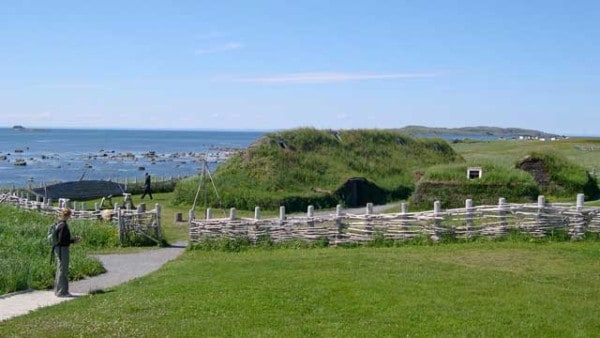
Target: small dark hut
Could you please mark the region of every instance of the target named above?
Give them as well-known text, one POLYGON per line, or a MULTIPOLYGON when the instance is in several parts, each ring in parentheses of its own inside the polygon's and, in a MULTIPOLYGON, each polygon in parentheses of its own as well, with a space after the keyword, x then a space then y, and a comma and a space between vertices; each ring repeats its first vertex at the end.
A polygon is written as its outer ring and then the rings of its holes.
POLYGON ((100 180, 84 180, 80 181, 74 181, 55 184, 33 189, 30 191, 37 196, 44 198, 58 199, 59 198, 66 198, 74 200, 86 200, 116 195, 120 195, 124 193, 125 189, 124 185, 115 182, 100 180))

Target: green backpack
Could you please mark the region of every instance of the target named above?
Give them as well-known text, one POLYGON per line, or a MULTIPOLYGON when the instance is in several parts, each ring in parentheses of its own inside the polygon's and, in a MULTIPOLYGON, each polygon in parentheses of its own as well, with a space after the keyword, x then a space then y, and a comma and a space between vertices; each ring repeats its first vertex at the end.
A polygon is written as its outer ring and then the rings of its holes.
POLYGON ((59 222, 56 222, 49 226, 47 233, 47 239, 49 243, 53 248, 58 245, 58 232, 57 230, 59 222))

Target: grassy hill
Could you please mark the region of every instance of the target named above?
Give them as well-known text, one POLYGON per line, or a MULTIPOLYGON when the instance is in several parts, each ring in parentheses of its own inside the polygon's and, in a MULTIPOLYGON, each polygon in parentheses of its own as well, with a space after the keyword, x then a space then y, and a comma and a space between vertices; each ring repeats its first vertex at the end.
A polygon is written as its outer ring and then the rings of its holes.
MULTIPOLYGON (((539 193, 551 198, 573 198, 579 192, 585 193, 587 200, 598 198, 597 176, 600 165, 597 154, 600 140, 590 139, 561 139, 557 141, 517 140, 473 141, 449 144, 441 139, 415 138, 390 130, 356 130, 338 131, 304 128, 268 134, 218 168, 214 175, 214 181, 221 198, 221 204, 211 186, 201 186, 198 178, 190 179, 177 185, 175 203, 193 203, 199 186, 204 193, 198 197, 198 205, 217 206, 251 210, 256 206, 266 209, 275 209, 282 205, 289 211, 304 211, 309 204, 319 208, 330 208, 339 203, 347 207, 363 205, 369 202, 381 204, 394 200, 410 199, 412 210, 431 207, 434 200, 441 200, 444 207, 460 207, 468 197, 476 204, 495 204, 500 196, 511 202, 533 201, 539 193), (543 173, 550 181, 539 181, 534 173, 517 169, 516 164, 525 157, 534 154, 544 154, 543 173), (467 180, 466 171, 468 166, 483 167, 485 174, 481 180, 467 180)), ((506 133, 527 130, 505 129, 506 133)), ((473 128, 477 133, 485 130, 473 128)))
MULTIPOLYGON (((417 139, 394 131, 372 130, 349 130, 337 131, 303 128, 267 134, 243 152, 234 156, 216 170, 213 176, 224 207, 236 207, 240 209, 253 209, 256 205, 265 208, 274 208, 284 205, 290 211, 303 211, 311 204, 317 207, 332 207, 339 203, 347 205, 357 201, 356 194, 361 195, 360 200, 366 199, 378 203, 407 198, 411 193, 421 173, 433 165, 463 162, 462 157, 455 153, 448 143, 439 139, 417 139)), ((176 190, 176 203, 190 203, 194 200, 200 178, 195 178, 179 184, 176 190)), ((210 205, 219 205, 213 190, 202 197, 210 205)))

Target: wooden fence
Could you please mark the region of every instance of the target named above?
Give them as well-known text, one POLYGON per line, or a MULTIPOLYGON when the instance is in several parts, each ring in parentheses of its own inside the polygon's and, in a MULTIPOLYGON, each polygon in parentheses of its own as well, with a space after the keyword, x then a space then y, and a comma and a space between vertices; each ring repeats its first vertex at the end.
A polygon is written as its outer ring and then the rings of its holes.
POLYGON ((130 204, 123 207, 116 204, 110 209, 101 209, 97 202, 92 210, 88 210, 84 202, 69 201, 68 199, 59 199, 55 207, 51 200, 45 201, 34 200, 27 198, 27 194, 23 192, 19 193, 0 193, 0 204, 5 204, 20 208, 39 212, 50 215, 58 215, 60 210, 66 206, 72 209, 72 218, 81 219, 92 219, 109 221, 119 228, 119 238, 122 244, 128 244, 132 238, 137 235, 147 238, 158 244, 162 241, 161 218, 161 206, 157 203, 154 209, 146 210, 146 204, 141 204, 136 208, 130 208, 130 204))
POLYGON ((434 203, 434 210, 412 213, 408 212, 406 203, 402 203, 402 211, 398 213, 374 214, 372 204, 368 204, 363 215, 344 212, 339 205, 335 214, 316 215, 313 208, 309 207, 306 216, 286 216, 283 206, 278 218, 264 219, 260 218, 260 208, 256 209, 254 218, 237 218, 235 209, 231 209, 229 218, 212 218, 212 211, 208 209, 206 219, 194 219, 193 211, 190 211, 189 234, 191 244, 206 238, 226 237, 231 238, 247 238, 254 242, 266 237, 275 242, 293 239, 312 241, 326 239, 330 245, 370 242, 376 239, 409 240, 416 238, 426 238, 436 241, 446 238, 465 239, 480 237, 499 237, 514 231, 536 237, 543 237, 553 233, 561 232, 573 239, 580 239, 587 233, 600 233, 600 208, 591 208, 583 206, 583 194, 579 194, 576 204, 562 203, 547 203, 542 195, 538 199, 538 203, 530 204, 510 204, 500 197, 498 205, 473 206, 471 200, 466 201, 465 208, 442 210, 439 202, 434 203))

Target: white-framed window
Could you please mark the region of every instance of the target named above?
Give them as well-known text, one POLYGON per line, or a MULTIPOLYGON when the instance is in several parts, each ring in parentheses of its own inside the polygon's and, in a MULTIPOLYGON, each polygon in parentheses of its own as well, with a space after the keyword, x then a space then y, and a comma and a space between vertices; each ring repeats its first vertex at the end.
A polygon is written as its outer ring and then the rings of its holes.
POLYGON ((467 170, 467 178, 470 179, 474 179, 481 178, 482 176, 483 171, 481 167, 469 167, 467 170))

